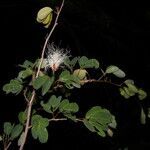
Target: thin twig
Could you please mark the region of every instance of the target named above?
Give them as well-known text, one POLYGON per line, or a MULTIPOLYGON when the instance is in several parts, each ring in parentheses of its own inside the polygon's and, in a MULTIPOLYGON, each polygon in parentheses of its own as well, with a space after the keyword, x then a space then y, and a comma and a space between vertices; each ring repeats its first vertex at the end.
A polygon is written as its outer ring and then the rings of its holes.
POLYGON ((31 116, 32 105, 35 97, 35 90, 33 90, 32 95, 32 96, 29 103, 28 104, 27 118, 25 129, 24 134, 24 138, 23 139, 20 147, 19 150, 23 150, 24 146, 25 143, 27 138, 29 127, 30 120, 31 116))
POLYGON ((4 148, 4 150, 8 150, 8 149, 12 143, 11 141, 10 141, 7 146, 7 147, 4 148))
POLYGON ((29 100, 26 95, 27 91, 27 88, 26 88, 23 93, 25 99, 28 104, 29 100))
POLYGON ((83 121, 82 117, 81 119, 79 118, 74 119, 79 122, 83 122, 83 121))
POLYGON ((56 121, 66 121, 68 119, 66 118, 59 118, 55 119, 57 118, 55 118, 49 119, 49 122, 56 121))
POLYGON ((101 69, 102 74, 100 78, 97 80, 100 80, 107 74, 101 69))
MULTIPOLYGON (((41 66, 43 61, 46 48, 48 42, 54 30, 58 23, 57 22, 62 9, 64 4, 64 0, 63 0, 61 4, 61 6, 59 10, 57 11, 57 15, 53 26, 45 41, 42 51, 41 56, 40 63, 38 67, 37 73, 36 74, 36 78, 38 77, 40 72, 41 66)), ((31 114, 32 107, 35 96, 35 90, 33 90, 31 98, 29 103, 28 104, 27 119, 24 133, 24 137, 23 139, 20 147, 19 150, 23 150, 27 137, 30 124, 31 114)))
MULTIPOLYGON (((69 119, 67 118, 52 118, 47 121, 52 122, 64 121, 67 121, 69 119)), ((80 118, 76 118, 75 121, 79 122, 83 122, 83 121, 82 117, 80 120, 80 118)), ((28 128, 28 129, 32 128, 32 126, 31 124, 28 128)))
POLYGON ((114 83, 110 81, 106 80, 98 80, 94 79, 91 79, 87 80, 81 80, 80 83, 89 83, 93 82, 98 83, 106 83, 119 87, 121 87, 122 83, 120 84, 114 83))
MULTIPOLYGON (((61 121, 65 121, 69 119, 66 118, 53 118, 49 119, 49 121, 50 122, 55 121, 53 122, 61 121)), ((75 121, 82 122, 83 122, 83 119, 76 118, 75 121)))
MULTIPOLYGON (((84 84, 89 83, 104 83, 113 85, 119 87, 121 87, 124 82, 120 84, 115 83, 110 81, 111 80, 101 80, 97 79, 99 80, 93 79, 90 79, 86 80, 81 80, 80 82, 81 84, 86 83, 84 84)), ((55 90, 59 88, 62 88, 63 86, 62 84, 61 86, 61 81, 59 84, 59 82, 58 80, 56 86, 54 86, 54 88, 55 90)))

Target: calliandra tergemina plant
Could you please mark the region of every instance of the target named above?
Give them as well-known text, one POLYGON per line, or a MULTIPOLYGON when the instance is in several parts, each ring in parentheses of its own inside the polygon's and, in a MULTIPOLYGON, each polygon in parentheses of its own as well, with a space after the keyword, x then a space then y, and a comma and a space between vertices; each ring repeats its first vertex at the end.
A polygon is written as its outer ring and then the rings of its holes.
MULTIPOLYGON (((139 100, 142 100, 146 98, 147 94, 143 89, 137 87, 132 79, 126 79, 126 74, 118 67, 114 65, 109 66, 103 70, 99 63, 99 61, 95 59, 90 59, 85 56, 80 56, 72 58, 68 51, 55 45, 54 43, 50 44, 50 38, 57 25, 60 14, 64 5, 64 0, 62 0, 60 7, 56 7, 56 11, 49 7, 45 7, 39 10, 37 17, 37 21, 42 24, 43 24, 45 28, 51 28, 49 33, 45 41, 41 54, 41 58, 33 62, 26 60, 22 65, 18 65, 21 67, 21 71, 19 72, 17 77, 13 79, 8 83, 3 86, 3 90, 7 94, 11 93, 16 95, 23 94, 26 105, 25 109, 18 113, 18 123, 14 124, 10 122, 5 122, 3 126, 3 132, 0 136, 0 140, 5 150, 11 148, 11 144, 14 139, 18 139, 18 144, 19 150, 23 150, 26 142, 28 134, 31 133, 32 137, 38 140, 42 143, 46 143, 48 140, 48 136, 49 136, 47 128, 50 122, 64 121, 69 119, 76 123, 76 122, 80 122, 82 124, 92 132, 97 134, 102 137, 108 136, 113 136, 113 129, 115 129, 117 125, 115 120, 115 116, 110 113, 110 111, 100 106, 95 106, 90 108, 84 116, 78 117, 79 106, 76 102, 72 102, 69 98, 70 94, 74 88, 80 88, 87 83, 102 83, 111 84, 118 87, 120 93, 125 99, 129 99, 132 96, 138 96, 139 100), (97 79, 95 78, 90 78, 89 70, 95 70, 100 71, 100 75, 97 79), (116 83, 111 80, 111 76, 113 75, 119 78, 124 78, 123 82, 119 83, 116 83), (59 89, 63 89, 63 92, 56 96, 55 93, 59 89), (42 117, 42 112, 47 113, 47 117, 42 117), (53 16, 54 12, 56 15, 55 19, 53 16), (54 23, 52 24, 51 22, 54 18, 54 23), (38 111, 39 106, 42 111, 38 111)), ((141 123, 145 125, 146 115, 142 107, 141 106, 141 123)))

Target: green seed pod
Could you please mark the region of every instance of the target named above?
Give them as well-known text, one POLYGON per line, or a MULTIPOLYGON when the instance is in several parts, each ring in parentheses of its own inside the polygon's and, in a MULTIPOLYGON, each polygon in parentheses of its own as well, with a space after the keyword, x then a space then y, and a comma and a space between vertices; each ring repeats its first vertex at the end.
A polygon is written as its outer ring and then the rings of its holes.
POLYGON ((44 27, 47 28, 48 28, 51 23, 52 19, 52 12, 53 10, 49 7, 45 7, 43 8, 38 11, 37 18, 36 17, 37 22, 44 24, 44 27))
POLYGON ((86 78, 87 72, 85 69, 76 69, 75 71, 74 69, 73 75, 77 76, 80 80, 82 80, 86 78))

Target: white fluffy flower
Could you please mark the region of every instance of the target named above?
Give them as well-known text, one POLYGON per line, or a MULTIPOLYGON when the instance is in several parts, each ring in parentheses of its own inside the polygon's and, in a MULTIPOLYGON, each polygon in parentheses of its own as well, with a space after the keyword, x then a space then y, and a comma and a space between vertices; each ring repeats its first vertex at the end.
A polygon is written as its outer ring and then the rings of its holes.
POLYGON ((46 65, 46 69, 51 68, 53 72, 57 71, 57 69, 61 66, 59 65, 63 64, 66 58, 70 56, 68 56, 68 51, 65 52, 64 49, 59 49, 61 48, 57 47, 53 44, 49 44, 47 47, 48 51, 47 50, 46 65))

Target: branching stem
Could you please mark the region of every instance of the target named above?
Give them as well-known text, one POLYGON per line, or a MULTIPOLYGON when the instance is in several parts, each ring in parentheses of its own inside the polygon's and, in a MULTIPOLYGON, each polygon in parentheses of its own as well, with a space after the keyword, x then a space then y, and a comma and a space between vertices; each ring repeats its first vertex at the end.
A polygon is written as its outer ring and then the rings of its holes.
POLYGON ((98 80, 94 79, 91 79, 87 80, 82 80, 79 82, 84 83, 93 83, 91 82, 95 83, 93 82, 98 83, 106 83, 119 87, 121 87, 122 83, 120 84, 114 83, 108 80, 98 80))
POLYGON ((8 150, 9 148, 12 143, 11 140, 5 148, 4 146, 4 150, 8 150))
MULTIPOLYGON (((65 121, 69 119, 66 118, 53 118, 49 119, 49 121, 50 122, 55 121, 53 122, 61 121, 65 121)), ((75 121, 82 122, 83 122, 83 119, 76 118, 75 121)))
MULTIPOLYGON (((37 72, 35 77, 36 79, 39 75, 41 67, 43 61, 46 48, 48 42, 54 30, 58 23, 59 22, 57 22, 62 9, 64 4, 64 0, 63 0, 61 4, 60 9, 57 10, 57 15, 53 26, 48 35, 46 39, 42 50, 41 57, 37 72)), ((28 103, 27 118, 26 124, 25 126, 24 137, 20 146, 19 150, 23 150, 24 146, 25 145, 28 133, 30 124, 31 115, 33 102, 35 97, 35 90, 33 90, 31 98, 29 102, 28 103)))

